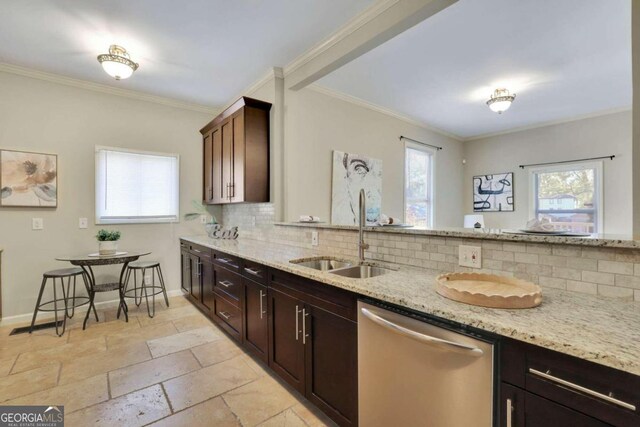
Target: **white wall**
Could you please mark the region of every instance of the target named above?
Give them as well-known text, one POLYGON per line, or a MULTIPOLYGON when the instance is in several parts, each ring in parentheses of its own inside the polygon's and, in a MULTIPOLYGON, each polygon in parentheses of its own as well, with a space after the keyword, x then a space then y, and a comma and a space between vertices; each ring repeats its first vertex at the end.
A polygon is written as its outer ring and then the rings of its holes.
POLYGON ((330 221, 331 197, 332 151, 336 150, 360 154, 383 160, 383 187, 382 212, 391 216, 403 218, 404 145, 398 141, 400 134, 445 148, 436 155, 435 179, 437 184, 436 194, 435 227, 458 226, 462 221, 462 200, 463 172, 461 163, 463 143, 458 141, 383 113, 308 88, 297 91, 287 90, 285 97, 285 219, 289 221, 298 219, 299 215, 318 215, 325 221, 330 221))
MULTIPOLYGON (((0 247, 4 247, 2 271, 2 288, 3 317, 33 312, 43 271, 69 265, 55 260, 56 256, 68 254, 87 254, 98 250, 94 236, 99 227, 94 226, 94 145, 102 145, 180 154, 180 199, 181 215, 191 211, 191 200, 201 200, 201 137, 198 130, 211 119, 212 115, 116 96, 0 72, 0 148, 52 153, 58 154, 58 171, 59 200, 57 209, 0 208, 0 247), (34 216, 44 218, 44 231, 31 231, 31 220, 34 216), (89 217, 90 227, 84 230, 78 228, 78 217, 89 217)), ((202 233, 200 224, 182 222, 177 224, 120 225, 107 227, 122 231, 121 249, 130 251, 147 250, 154 252, 148 259, 160 259, 169 290, 179 289, 179 251, 177 242, 180 235, 202 233)), ((106 268, 99 271, 114 274, 119 270, 106 268)), ((115 299, 116 293, 108 293, 102 299, 115 299)))
POLYGON ((631 143, 632 119, 632 111, 628 111, 585 119, 466 142, 464 154, 467 161, 464 171, 464 207, 466 213, 472 213, 472 176, 503 172, 514 172, 515 211, 511 213, 502 212, 484 213, 486 227, 494 228, 522 228, 529 218, 529 191, 528 170, 518 168, 520 164, 548 162, 612 155, 617 157, 612 161, 604 160, 604 232, 614 234, 630 234, 632 230, 632 200, 631 195, 632 173, 631 143))

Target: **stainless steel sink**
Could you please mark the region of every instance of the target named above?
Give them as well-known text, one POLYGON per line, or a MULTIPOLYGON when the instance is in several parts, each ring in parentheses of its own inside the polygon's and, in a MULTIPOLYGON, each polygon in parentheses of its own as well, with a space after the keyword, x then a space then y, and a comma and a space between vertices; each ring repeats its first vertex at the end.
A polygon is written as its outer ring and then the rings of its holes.
POLYGON ((380 267, 371 266, 367 265, 362 265, 358 266, 354 266, 330 271, 330 273, 346 277, 353 278, 369 278, 378 276, 386 274, 394 270, 392 270, 380 267))
POLYGON ((322 271, 329 271, 342 268, 351 267, 353 264, 349 262, 345 261, 336 260, 328 258, 316 258, 316 259, 300 261, 296 260, 291 260, 290 263, 322 271))

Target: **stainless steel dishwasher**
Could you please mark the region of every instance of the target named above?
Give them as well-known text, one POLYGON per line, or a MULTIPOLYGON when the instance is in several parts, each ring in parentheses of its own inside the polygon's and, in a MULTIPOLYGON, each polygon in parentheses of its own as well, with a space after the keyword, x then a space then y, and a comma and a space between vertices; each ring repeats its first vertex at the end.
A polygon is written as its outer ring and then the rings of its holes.
POLYGON ((488 427, 493 425, 494 385, 494 340, 481 338, 432 319, 389 307, 358 302, 358 365, 359 387, 359 425, 366 427, 411 427, 415 426, 436 427, 488 427))

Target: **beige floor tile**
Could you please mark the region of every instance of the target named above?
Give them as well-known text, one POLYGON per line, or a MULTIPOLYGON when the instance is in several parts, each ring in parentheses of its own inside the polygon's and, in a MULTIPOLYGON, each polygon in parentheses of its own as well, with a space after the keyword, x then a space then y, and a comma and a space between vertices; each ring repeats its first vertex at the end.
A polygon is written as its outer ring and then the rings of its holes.
POLYGON ((244 354, 242 350, 233 341, 226 337, 221 338, 221 339, 202 345, 192 348, 191 350, 202 366, 207 366, 227 360, 235 357, 244 354))
POLYGON ((19 355, 11 373, 17 373, 32 369, 48 364, 53 364, 67 362, 71 363, 78 358, 106 350, 105 338, 96 338, 49 348, 26 352, 19 355))
POLYGON ((176 411, 189 407, 219 395, 232 389, 248 383, 258 377, 255 373, 240 356, 230 360, 216 364, 168 381, 163 383, 173 409, 176 411))
POLYGON ((0 377, 2 377, 8 375, 12 368, 16 360, 17 356, 13 355, 2 359, 0 359, 0 377))
POLYGON ((275 416, 258 425, 261 427, 307 427, 304 421, 291 409, 288 409, 283 412, 275 416))
POLYGON ((102 426, 106 427, 121 426, 133 427, 145 425, 167 416, 171 413, 170 409, 160 385, 154 386, 110 400, 106 402, 83 409, 67 416, 65 420, 67 426, 102 426))
POLYGON ((122 346, 79 358, 70 363, 64 363, 60 375, 60 384, 66 384, 96 375, 152 359, 146 344, 147 343, 139 343, 129 346, 122 346))
POLYGON ((167 322, 163 323, 150 325, 133 330, 128 330, 114 333, 106 337, 106 341, 108 349, 124 345, 131 345, 135 343, 143 342, 154 339, 172 335, 178 332, 171 322, 167 322))
POLYGON ((198 313, 193 315, 174 320, 173 323, 179 332, 182 332, 206 326, 209 326, 213 324, 211 320, 202 314, 198 313))
POLYGON ((235 416, 220 397, 218 397, 186 409, 173 415, 163 419, 151 425, 153 427, 193 427, 204 426, 227 427, 236 427, 241 425, 235 416))
POLYGON ((255 360, 253 357, 245 353, 243 356, 246 362, 258 376, 263 376, 267 375, 271 372, 268 367, 263 363, 265 362, 255 360))
POLYGON ((37 334, 23 334, 12 336, 7 336, 0 339, 0 359, 4 359, 24 352, 64 345, 68 342, 68 335, 66 334, 61 337, 57 337, 55 334, 55 328, 51 329, 52 330, 41 331, 37 334))
POLYGON ((185 351, 174 353, 164 357, 158 358, 109 372, 109 381, 112 397, 120 396, 181 375, 200 369, 200 365, 190 351, 186 350, 185 351))
POLYGON ((93 339, 125 331, 131 331, 140 328, 140 324, 136 318, 132 316, 127 323, 122 317, 120 320, 105 322, 102 317, 100 322, 96 323, 94 318, 87 323, 87 327, 84 331, 81 327, 69 330, 69 343, 79 342, 84 340, 93 339))
POLYGON ((147 341, 148 345, 153 357, 159 357, 217 340, 222 339, 222 333, 213 327, 209 326, 188 331, 165 337, 147 341))
POLYGON ((175 320, 179 318, 190 316, 200 313, 200 311, 192 305, 184 305, 176 308, 172 307, 162 310, 158 310, 153 318, 146 316, 138 316, 137 318, 142 326, 153 324, 157 324, 175 320))
POLYGON ((290 392, 268 375, 253 382, 225 393, 223 398, 227 404, 238 417, 244 426, 254 426, 274 416, 297 403, 297 401, 290 392))
POLYGON ((5 402, 6 405, 64 405, 65 414, 67 414, 101 402, 107 401, 109 398, 107 378, 106 374, 101 374, 84 380, 69 384, 55 387, 39 392, 5 402))
POLYGON ((314 407, 312 407, 310 403, 305 404, 299 403, 292 408, 292 409, 308 426, 313 427, 337 426, 332 420, 318 409, 314 407))
POLYGON ((30 394, 53 387, 56 385, 60 369, 60 364, 49 365, 36 369, 0 378, 0 402, 30 394))

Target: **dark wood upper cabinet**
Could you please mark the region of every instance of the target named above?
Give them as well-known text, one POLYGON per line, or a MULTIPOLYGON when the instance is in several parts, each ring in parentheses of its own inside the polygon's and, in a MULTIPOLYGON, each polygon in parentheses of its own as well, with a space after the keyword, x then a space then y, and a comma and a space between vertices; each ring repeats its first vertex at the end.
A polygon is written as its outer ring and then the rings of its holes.
POLYGON ((270 103, 246 97, 242 97, 208 124, 201 131, 203 138, 203 201, 207 204, 221 204, 247 202, 269 202, 269 119, 270 103))

